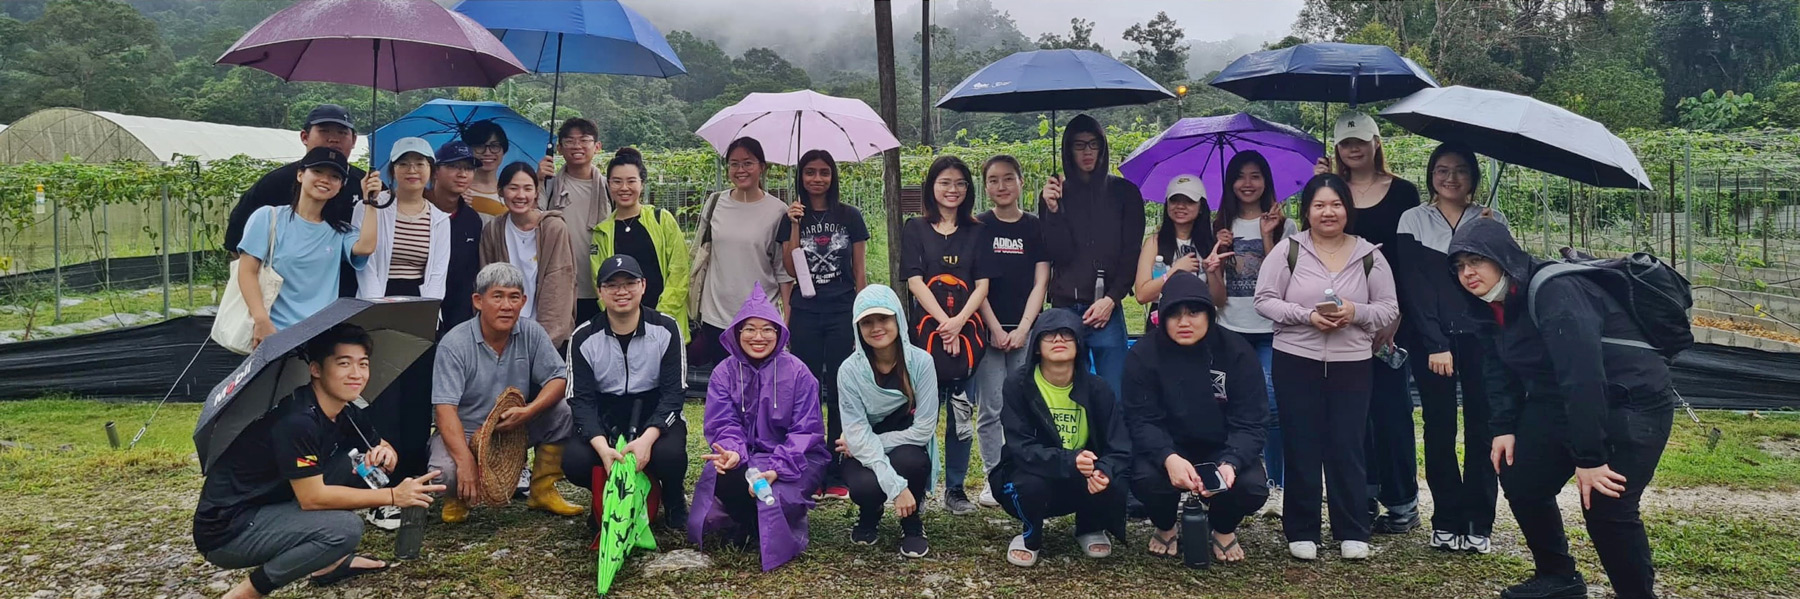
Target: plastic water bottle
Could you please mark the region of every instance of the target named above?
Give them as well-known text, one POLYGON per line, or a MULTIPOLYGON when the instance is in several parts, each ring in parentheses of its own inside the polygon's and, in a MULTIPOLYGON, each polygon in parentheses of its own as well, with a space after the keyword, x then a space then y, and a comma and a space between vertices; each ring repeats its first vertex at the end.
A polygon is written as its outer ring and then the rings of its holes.
POLYGON ((386 473, 379 469, 370 466, 365 463, 362 451, 355 449, 351 449, 348 454, 356 474, 360 477, 373 489, 378 489, 386 487, 389 481, 386 473))
POLYGON ((42 184, 37 184, 35 192, 34 214, 41 215, 46 213, 46 196, 44 188, 42 184))
POLYGON ((796 247, 790 255, 795 269, 797 282, 803 297, 810 298, 815 297, 816 291, 804 248, 796 247))
POLYGON ((1207 508, 1198 495, 1189 493, 1182 505, 1181 510, 1182 530, 1186 533, 1181 535, 1180 546, 1184 565, 1191 568, 1203 569, 1210 567, 1212 560, 1212 552, 1210 547, 1211 531, 1207 508))
POLYGON ((1155 257, 1155 262, 1153 266, 1153 278, 1159 279, 1164 277, 1168 272, 1168 266, 1161 255, 1155 257))
POLYGON ((1106 297, 1106 283, 1105 285, 1106 272, 1103 268, 1096 270, 1095 294, 1092 301, 1096 302, 1101 298, 1106 297))
POLYGON ((1343 302, 1336 293, 1334 289, 1327 289, 1324 291, 1325 299, 1339 306, 1343 306, 1343 302))
POLYGON ((750 485, 752 490, 758 501, 768 505, 774 505, 775 501, 769 481, 762 476, 762 471, 755 467, 748 467, 746 474, 746 478, 750 485))

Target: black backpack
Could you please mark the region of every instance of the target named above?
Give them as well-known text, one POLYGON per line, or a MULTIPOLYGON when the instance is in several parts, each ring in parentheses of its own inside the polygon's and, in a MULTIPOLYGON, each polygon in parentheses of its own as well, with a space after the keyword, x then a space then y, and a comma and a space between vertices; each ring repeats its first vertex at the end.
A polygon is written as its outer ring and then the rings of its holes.
MULTIPOLYGON (((912 340, 932 356, 939 381, 960 381, 970 378, 987 347, 987 325, 979 312, 975 312, 953 339, 960 347, 959 355, 951 356, 944 348, 944 342, 937 332, 940 322, 923 309, 919 309, 917 320, 913 327, 912 340)), ((926 285, 945 313, 955 314, 962 310, 972 294, 972 286, 952 274, 941 274, 930 279, 926 285)))
MULTIPOLYGON (((1604 337, 1603 343, 1650 349, 1670 359, 1695 344, 1688 312, 1692 305, 1690 283, 1674 269, 1648 253, 1639 252, 1623 258, 1602 259, 1568 248, 1562 248, 1563 259, 1541 267, 1529 283, 1527 302, 1533 302, 1539 287, 1548 280, 1568 274, 1580 274, 1597 283, 1623 307, 1645 337, 1645 341, 1604 337)), ((1531 310, 1535 324, 1536 307, 1533 303, 1531 310)))

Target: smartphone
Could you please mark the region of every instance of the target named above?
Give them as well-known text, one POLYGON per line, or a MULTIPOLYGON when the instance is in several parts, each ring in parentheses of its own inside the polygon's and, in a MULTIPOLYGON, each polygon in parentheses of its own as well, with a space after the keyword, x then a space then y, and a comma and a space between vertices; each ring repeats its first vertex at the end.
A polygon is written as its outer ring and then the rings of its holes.
POLYGON ((1209 493, 1219 493, 1228 489, 1219 472, 1217 463, 1208 462, 1196 466, 1196 470, 1200 477, 1202 482, 1203 490, 1209 493))
POLYGON ((1337 313, 1341 307, 1339 304, 1329 301, 1323 301, 1325 302, 1320 302, 1315 305, 1315 311, 1323 315, 1333 315, 1337 313))

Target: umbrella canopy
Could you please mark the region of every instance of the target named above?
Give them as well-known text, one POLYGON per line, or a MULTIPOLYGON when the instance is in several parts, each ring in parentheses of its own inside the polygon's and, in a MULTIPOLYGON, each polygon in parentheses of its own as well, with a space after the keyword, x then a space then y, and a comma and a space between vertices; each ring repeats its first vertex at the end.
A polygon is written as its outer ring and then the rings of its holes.
POLYGON ((373 343, 369 380, 363 391, 364 398, 377 398, 388 385, 435 343, 439 300, 416 298, 385 298, 370 300, 341 298, 314 315, 265 339, 238 367, 209 393, 192 437, 204 471, 209 468, 247 426, 277 406, 297 388, 310 382, 309 369, 297 350, 314 337, 341 323, 357 324, 369 332, 373 343))
POLYGON ((1385 46, 1326 42, 1319 42, 1251 53, 1236 59, 1209 82, 1212 86, 1231 92, 1248 100, 1337 102, 1355 104, 1401 98, 1422 89, 1438 87, 1438 83, 1420 66, 1385 46))
POLYGON ((388 162, 391 149, 396 140, 407 137, 421 137, 435 148, 447 142, 460 139, 464 131, 473 123, 485 120, 492 121, 503 129, 510 146, 502 160, 502 165, 517 161, 535 165, 539 159, 536 150, 551 143, 552 134, 505 105, 497 102, 472 102, 441 99, 435 99, 377 130, 377 137, 380 141, 371 147, 370 159, 374 170, 382 171, 388 162))
POLYGON ((626 452, 626 440, 622 437, 617 440, 615 449, 623 454, 622 460, 616 461, 606 480, 604 488, 606 511, 600 518, 600 531, 597 539, 597 564, 596 581, 598 594, 603 597, 607 594, 625 560, 634 549, 657 550, 657 544, 650 530, 647 506, 651 485, 647 475, 636 468, 636 457, 626 452))
POLYGON ((733 140, 742 137, 751 137, 761 143, 770 162, 793 166, 806 151, 816 149, 826 150, 838 161, 858 162, 899 146, 899 142, 880 117, 864 101, 828 96, 809 90, 785 93, 751 93, 744 100, 714 115, 695 132, 723 155, 733 140))
POLYGON ((453 10, 467 16, 488 29, 531 71, 537 73, 585 73, 644 76, 664 78, 687 73, 685 68, 660 31, 643 16, 616 0, 463 0, 453 10))
POLYGON ((1456 86, 1421 91, 1382 111, 1382 116, 1411 132, 1440 141, 1453 141, 1468 144, 1474 151, 1503 162, 1538 170, 1599 187, 1653 189, 1650 178, 1629 146, 1601 124, 1554 105, 1533 98, 1499 91, 1456 86))
POLYGON ((1063 49, 1027 51, 1016 53, 983 67, 945 94, 937 103, 936 107, 963 112, 997 112, 1012 113, 1063 110, 1079 110, 1150 103, 1176 97, 1171 92, 1133 68, 1111 57, 1093 51, 1063 49))
POLYGON ((298 2, 268 17, 232 45, 216 62, 253 67, 289 81, 311 81, 357 85, 396 92, 425 88, 455 86, 488 87, 527 70, 506 47, 472 19, 447 10, 431 0, 311 0, 298 2))
POLYGON ((1162 202, 1164 193, 1171 180, 1182 174, 1197 174, 1205 187, 1211 208, 1217 210, 1228 192, 1223 189, 1225 167, 1238 152, 1254 150, 1262 154, 1271 167, 1269 182, 1278 198, 1285 198, 1301 190, 1313 174, 1313 164, 1324 155, 1325 148, 1320 142, 1298 129, 1240 113, 1233 115, 1182 119, 1165 131, 1141 144, 1119 167, 1122 176, 1139 186, 1147 201, 1162 202))

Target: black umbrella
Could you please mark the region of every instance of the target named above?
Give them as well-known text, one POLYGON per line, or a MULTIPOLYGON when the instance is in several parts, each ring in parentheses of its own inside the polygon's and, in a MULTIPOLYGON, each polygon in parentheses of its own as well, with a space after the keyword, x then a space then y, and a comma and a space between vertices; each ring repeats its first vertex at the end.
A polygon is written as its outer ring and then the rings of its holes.
POLYGON ((1597 122, 1554 105, 1529 97, 1498 91, 1454 86, 1420 91, 1383 110, 1381 116, 1411 132, 1440 141, 1465 143, 1478 153, 1501 161, 1542 171, 1598 187, 1653 190, 1650 178, 1628 144, 1597 122))
POLYGON ((371 357, 370 380, 363 390, 364 398, 374 398, 435 343, 439 300, 419 298, 382 298, 371 300, 347 298, 338 300, 312 316, 265 339, 261 345, 208 394, 193 437, 203 472, 209 469, 245 428, 274 408, 295 389, 310 382, 309 370, 298 350, 312 338, 343 322, 360 326, 369 332, 375 348, 371 357))

